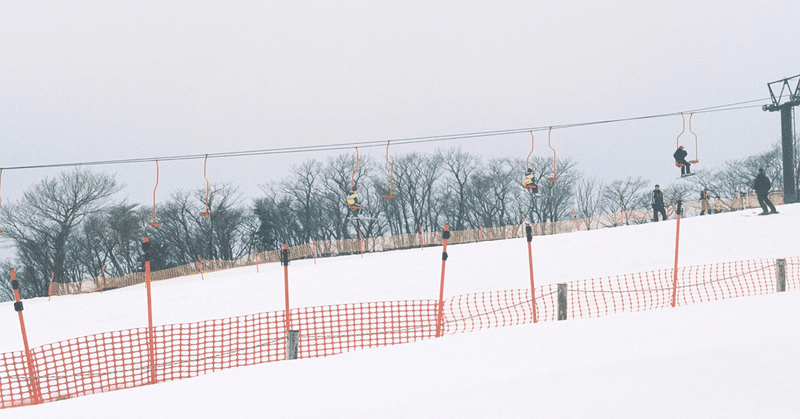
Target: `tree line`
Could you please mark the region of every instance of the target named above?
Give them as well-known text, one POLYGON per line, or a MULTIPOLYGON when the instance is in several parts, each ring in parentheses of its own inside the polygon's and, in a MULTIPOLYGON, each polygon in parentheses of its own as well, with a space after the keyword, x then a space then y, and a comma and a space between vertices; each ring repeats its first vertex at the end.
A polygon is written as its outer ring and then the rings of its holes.
MULTIPOLYGON (((246 199, 233 184, 212 184, 207 194, 205 189, 171 191, 167 200, 156 207, 159 227, 152 227, 152 206, 113 200, 122 187, 112 175, 79 168, 45 179, 26 190, 19 201, 4 205, 0 214, 1 237, 14 251, 14 258, 0 262, 4 273, 15 267, 24 298, 47 296, 50 279, 59 282, 72 282, 102 275, 118 276, 143 270, 141 241, 147 235, 152 243, 151 269, 165 269, 205 259, 236 259, 256 251, 275 250, 285 243, 291 246, 317 241, 401 234, 440 230, 447 223, 453 231, 519 224, 524 216, 527 222, 544 223, 573 218, 593 219, 603 214, 650 209, 652 182, 642 177, 630 177, 605 183, 581 173, 570 158, 556 161, 556 181, 545 180, 553 176, 553 159, 543 158, 497 158, 486 160, 456 148, 426 154, 414 152, 393 158, 391 168, 370 158, 360 158, 357 171, 354 156, 337 155, 322 162, 312 159, 295 166, 285 178, 262 186, 263 196, 246 199), (363 211, 355 219, 344 203, 353 183, 357 184, 363 211), (520 186, 527 166, 533 169, 540 193, 534 194, 520 186), (208 201, 209 215, 203 216, 208 201)), ((764 167, 775 186, 782 177, 781 147, 777 144, 770 151, 724 164, 721 168, 697 170, 695 177, 662 189, 667 201, 697 199, 700 189, 707 189, 712 196, 729 196, 750 190, 757 168, 764 167)), ((13 299, 9 278, 0 282, 0 301, 13 299)), ((620 221, 609 218, 600 224, 614 227, 620 221)))

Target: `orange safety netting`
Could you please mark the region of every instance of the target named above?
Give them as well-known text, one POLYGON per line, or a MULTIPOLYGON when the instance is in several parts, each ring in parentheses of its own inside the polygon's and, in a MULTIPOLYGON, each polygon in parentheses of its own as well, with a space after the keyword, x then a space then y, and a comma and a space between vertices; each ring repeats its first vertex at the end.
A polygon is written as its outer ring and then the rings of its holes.
MULTIPOLYGON (((286 359, 286 333, 290 328, 300 333, 299 359, 332 355, 352 350, 411 342, 436 336, 437 300, 417 300, 346 304, 292 309, 287 319, 283 311, 263 313, 194 323, 164 325, 153 328, 152 334, 145 328, 102 333, 49 344, 31 349, 33 364, 30 371, 23 351, 0 353, 0 408, 43 402, 191 377, 219 370, 286 359)), ((655 271, 567 282, 568 317, 576 319, 670 307, 674 275, 671 268, 655 271)), ((677 306, 776 292, 776 260, 760 259, 680 268, 677 273, 677 306)), ((445 333, 452 334, 533 322, 530 289, 475 293, 451 297, 443 302, 445 333)), ((536 305, 538 321, 553 321, 557 319, 557 283, 536 288, 536 305)), ((800 289, 800 256, 786 259, 786 291, 800 289)))

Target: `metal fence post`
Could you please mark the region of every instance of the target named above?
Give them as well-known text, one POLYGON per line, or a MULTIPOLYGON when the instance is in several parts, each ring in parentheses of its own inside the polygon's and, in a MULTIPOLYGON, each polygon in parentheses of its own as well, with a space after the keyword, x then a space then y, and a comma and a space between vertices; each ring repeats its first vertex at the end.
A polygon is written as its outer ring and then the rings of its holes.
POLYGON ((785 277, 786 267, 786 259, 776 259, 776 270, 777 292, 786 292, 786 281, 785 277))
POLYGON ((558 291, 557 295, 558 305, 558 316, 557 320, 567 320, 567 306, 568 302, 567 298, 568 284, 562 283, 558 285, 558 291))
POLYGON ((286 360, 293 360, 297 359, 298 355, 299 339, 299 330, 289 330, 287 335, 286 352, 286 360))

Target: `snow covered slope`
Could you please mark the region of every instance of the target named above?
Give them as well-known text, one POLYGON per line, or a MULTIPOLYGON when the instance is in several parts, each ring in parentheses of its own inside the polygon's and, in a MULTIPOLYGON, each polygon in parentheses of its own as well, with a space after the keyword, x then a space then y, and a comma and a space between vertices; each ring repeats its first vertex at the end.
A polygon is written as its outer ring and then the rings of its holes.
MULTIPOLYGON (((267 416, 318 417, 530 417, 538 414, 553 417, 792 417, 800 406, 800 361, 791 355, 800 342, 800 293, 790 292, 678 308, 489 330, 404 345, 355 352, 325 358, 273 363, 226 371, 190 379, 35 406, 2 410, 3 417, 174 417, 263 417, 267 416)), ((292 307, 342 303, 438 297, 441 247, 384 253, 291 262, 290 289, 292 307)), ((672 267, 675 249, 675 220, 657 223, 533 238, 536 284, 550 283, 672 267)), ((283 309, 283 268, 276 264, 234 270, 153 283, 154 318, 157 324, 186 322, 283 309)), ((800 205, 779 206, 780 215, 748 218, 736 213, 682 219, 679 263, 683 266, 735 260, 800 255, 800 205)), ((98 294, 26 300, 24 313, 31 346, 106 331, 147 325, 145 289, 142 285, 98 294)), ((449 246, 445 296, 481 291, 528 287, 527 247, 524 239, 449 246)), ((10 302, 0 305, 0 352, 22 349, 17 317, 10 302)))

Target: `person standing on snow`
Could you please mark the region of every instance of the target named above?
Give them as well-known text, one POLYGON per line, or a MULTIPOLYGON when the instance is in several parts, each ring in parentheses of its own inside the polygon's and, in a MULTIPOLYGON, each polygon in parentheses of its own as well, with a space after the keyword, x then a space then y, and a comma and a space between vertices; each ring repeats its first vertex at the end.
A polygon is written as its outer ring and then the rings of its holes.
POLYGON ((691 175, 690 167, 691 165, 686 160, 686 156, 689 154, 685 151, 684 146, 680 145, 676 151, 673 155, 676 162, 676 164, 680 165, 681 169, 681 175, 682 177, 691 175))
POLYGON ((663 198, 663 194, 660 190, 659 185, 655 185, 655 189, 654 189, 651 203, 653 208, 653 221, 658 223, 658 214, 661 214, 664 221, 667 219, 663 198))
POLYGON ((712 210, 709 206, 709 198, 706 189, 702 189, 700 193, 700 199, 702 207, 702 209, 700 213, 700 215, 705 215, 705 213, 712 214, 712 210))
POLYGON ((760 168, 759 172, 754 181, 753 186, 756 192, 759 204, 762 209, 762 213, 758 215, 776 214, 778 213, 772 203, 769 199, 768 196, 771 186, 771 182, 765 174, 764 168, 760 168))

